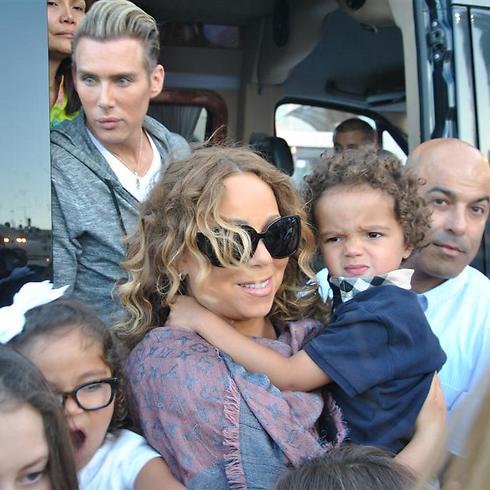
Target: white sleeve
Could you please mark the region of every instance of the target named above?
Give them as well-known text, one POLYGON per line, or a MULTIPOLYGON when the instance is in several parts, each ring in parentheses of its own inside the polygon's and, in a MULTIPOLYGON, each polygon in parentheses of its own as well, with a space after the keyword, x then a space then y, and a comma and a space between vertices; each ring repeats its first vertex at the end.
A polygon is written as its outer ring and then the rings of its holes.
POLYGON ((134 489, 134 484, 140 472, 146 464, 152 459, 161 457, 161 455, 150 446, 143 437, 129 430, 123 429, 118 435, 118 439, 113 450, 119 452, 121 456, 119 460, 118 468, 116 472, 119 474, 123 484, 121 488, 130 489, 134 489))

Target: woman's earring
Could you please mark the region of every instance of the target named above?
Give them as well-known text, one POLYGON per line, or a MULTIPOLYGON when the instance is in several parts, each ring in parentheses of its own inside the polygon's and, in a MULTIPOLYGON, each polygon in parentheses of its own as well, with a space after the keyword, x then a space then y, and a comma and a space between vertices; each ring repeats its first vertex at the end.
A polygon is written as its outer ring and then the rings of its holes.
POLYGON ((181 272, 180 273, 179 271, 178 276, 181 283, 185 278, 185 274, 181 272))

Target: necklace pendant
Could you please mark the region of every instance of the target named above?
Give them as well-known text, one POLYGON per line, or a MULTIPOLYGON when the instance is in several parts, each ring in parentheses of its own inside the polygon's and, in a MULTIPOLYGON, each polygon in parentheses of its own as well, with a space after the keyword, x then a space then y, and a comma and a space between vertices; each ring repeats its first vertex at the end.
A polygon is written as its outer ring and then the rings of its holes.
POLYGON ((136 186, 137 190, 140 190, 140 181, 139 177, 136 177, 136 186))

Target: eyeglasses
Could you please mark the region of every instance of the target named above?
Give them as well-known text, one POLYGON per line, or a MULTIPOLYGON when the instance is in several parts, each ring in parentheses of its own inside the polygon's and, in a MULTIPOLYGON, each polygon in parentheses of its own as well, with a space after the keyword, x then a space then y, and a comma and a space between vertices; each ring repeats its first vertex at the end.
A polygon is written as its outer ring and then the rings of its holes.
POLYGON ((62 392, 59 394, 63 408, 68 398, 72 398, 80 408, 86 411, 95 411, 106 407, 112 403, 116 393, 118 382, 117 378, 113 377, 81 384, 69 392, 62 392))
MULTIPOLYGON (((299 216, 295 215, 289 215, 277 219, 272 222, 263 233, 258 233, 253 227, 246 225, 239 225, 248 234, 251 244, 251 251, 250 256, 247 260, 254 255, 260 240, 262 239, 266 248, 273 258, 278 259, 289 257, 295 253, 299 245, 301 234, 301 221, 299 216)), ((196 237, 197 245, 201 253, 207 257, 213 266, 219 267, 223 266, 218 258, 208 237, 199 231, 196 237)), ((234 234, 233 241, 239 245, 233 249, 233 256, 236 260, 240 260, 242 255, 240 251, 245 248, 242 242, 240 235, 234 234)), ((218 237, 218 243, 220 250, 225 250, 224 239, 222 244, 218 237)))

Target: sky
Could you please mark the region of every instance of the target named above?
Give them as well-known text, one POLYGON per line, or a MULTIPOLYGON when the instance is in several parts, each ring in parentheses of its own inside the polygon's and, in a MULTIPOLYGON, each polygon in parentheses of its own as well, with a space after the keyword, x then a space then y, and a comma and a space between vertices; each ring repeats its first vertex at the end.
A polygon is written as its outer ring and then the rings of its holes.
POLYGON ((0 0, 0 171, 0 223, 9 222, 17 226, 27 224, 27 218, 31 218, 32 225, 44 229, 51 227, 49 137, 49 108, 46 0, 0 0))

